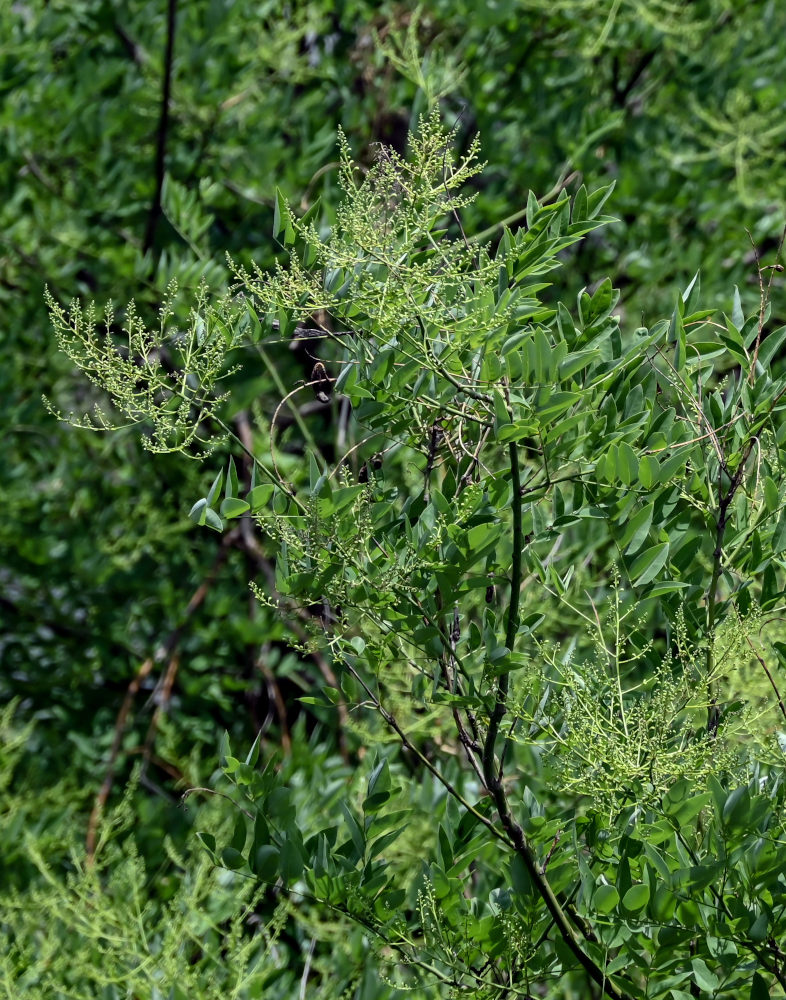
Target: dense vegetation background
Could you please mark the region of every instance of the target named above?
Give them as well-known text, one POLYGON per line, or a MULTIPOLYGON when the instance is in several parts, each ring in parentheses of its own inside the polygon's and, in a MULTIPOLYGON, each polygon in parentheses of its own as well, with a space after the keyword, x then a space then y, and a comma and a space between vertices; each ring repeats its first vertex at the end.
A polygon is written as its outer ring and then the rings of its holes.
MULTIPOLYGON (((101 396, 56 348, 44 300, 44 286, 64 306, 74 297, 135 304, 151 324, 174 278, 185 310, 203 281, 216 293, 229 283, 223 255, 269 269, 281 255, 273 232, 278 187, 300 214, 320 199, 327 223, 338 199, 336 137, 341 125, 362 166, 372 163, 377 142, 404 151, 408 131, 436 100, 464 152, 477 132, 489 167, 473 181, 478 198, 461 213, 465 230, 497 239, 501 220, 522 221, 530 190, 540 199, 617 182, 606 211, 619 220, 590 235, 560 270, 557 295, 566 300, 609 275, 622 292, 619 312, 632 328, 666 314, 700 267, 703 305, 731 310, 735 283, 746 315, 759 307, 756 255, 772 257, 784 222, 786 16, 781 3, 713 0, 681 6, 659 0, 436 2, 421 8, 396 3, 132 2, 120 8, 103 0, 20 2, 0 7, 0 406, 4 435, 0 472, 0 700, 5 703, 0 746, 0 929, 7 940, 0 984, 8 996, 375 997, 399 995, 381 976, 360 928, 297 899, 255 892, 239 875, 210 868, 193 830, 231 831, 234 818, 217 796, 181 793, 215 784, 221 734, 247 747, 259 732, 267 754, 279 747, 301 810, 319 817, 334 808, 369 745, 385 740, 383 732, 362 719, 296 700, 334 682, 330 663, 318 653, 292 652, 290 626, 249 594, 245 582, 271 580, 273 552, 241 528, 219 535, 195 527, 187 513, 230 454, 223 444, 207 467, 186 454, 148 455, 134 427, 106 435, 74 430, 46 410, 42 392, 59 413, 84 412, 101 396)), ((266 420, 287 388, 308 377, 314 359, 284 342, 248 354, 231 378, 223 418, 241 439, 264 448, 266 420)), ((283 459, 287 477, 309 476, 295 437, 283 459)), ((309 433, 328 444, 330 414, 316 407, 309 433)), ((409 850, 436 834, 423 819, 409 830, 409 850)), ((425 780, 417 786, 423 811, 441 799, 425 780)))

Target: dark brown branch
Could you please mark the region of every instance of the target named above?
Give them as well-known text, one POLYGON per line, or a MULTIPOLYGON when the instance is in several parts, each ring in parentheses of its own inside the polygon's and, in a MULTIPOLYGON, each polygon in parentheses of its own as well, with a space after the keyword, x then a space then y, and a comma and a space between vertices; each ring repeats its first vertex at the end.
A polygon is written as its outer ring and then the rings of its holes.
POLYGON ((614 101, 617 106, 621 108, 626 108, 628 104, 628 99, 644 73, 656 56, 658 50, 650 50, 642 54, 634 67, 632 72, 624 86, 619 87, 616 80, 613 85, 614 95, 614 101))
POLYGON ((150 673, 156 660, 166 660, 170 666, 186 624, 203 603, 227 554, 230 545, 234 540, 234 531, 222 536, 221 546, 208 573, 192 595, 177 626, 170 632, 158 653, 145 659, 128 687, 116 720, 106 773, 96 798, 89 818, 86 839, 86 852, 88 865, 94 862, 99 821, 114 783, 117 761, 133 703, 142 683, 150 673))
POLYGON ((124 28, 116 21, 113 26, 115 32, 129 58, 138 66, 143 66, 146 60, 146 56, 144 50, 135 42, 124 28))
POLYGON ((170 108, 177 0, 168 0, 167 17, 167 34, 164 61, 161 104, 157 135, 155 169, 155 190, 150 209, 143 244, 143 254, 152 249, 158 223, 162 214, 162 193, 165 174, 166 152, 170 120, 170 108))

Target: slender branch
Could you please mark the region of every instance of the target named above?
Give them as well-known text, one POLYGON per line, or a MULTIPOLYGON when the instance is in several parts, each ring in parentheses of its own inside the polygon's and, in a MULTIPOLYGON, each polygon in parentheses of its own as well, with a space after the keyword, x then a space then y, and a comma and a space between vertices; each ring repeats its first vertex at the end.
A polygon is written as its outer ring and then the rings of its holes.
POLYGON ((786 706, 771 672, 768 667, 764 659, 760 654, 750 639, 746 634, 746 641, 754 655, 763 669, 776 696, 779 709, 786 720, 786 706))
POLYGON ((739 464, 726 493, 722 493, 722 480, 725 464, 720 461, 718 476, 719 507, 716 523, 716 541, 713 556, 713 568, 707 598, 706 634, 707 644, 705 663, 709 701, 708 708, 707 731, 712 736, 716 735, 719 718, 715 688, 712 677, 715 665, 714 658, 714 630, 715 626, 718 588, 723 564, 723 543, 728 520, 728 510, 741 483, 747 463, 757 438, 751 434, 741 457, 739 464))
POLYGON ((428 339, 428 335, 422 318, 418 312, 416 318, 422 337, 422 345, 425 353, 431 362, 434 371, 445 379, 463 394, 480 402, 488 407, 492 406, 492 397, 478 392, 461 382, 441 364, 434 354, 428 339))
POLYGON ((658 53, 658 49, 652 49, 642 53, 624 86, 619 86, 615 85, 613 88, 615 105, 623 109, 627 108, 629 97, 644 73, 658 53))
MULTIPOLYGON (((303 384, 288 393, 279 372, 268 354, 261 345, 257 345, 258 352, 267 370, 273 381, 277 391, 284 397, 276 410, 276 415, 288 399, 302 388, 311 387, 315 389, 321 385, 322 379, 314 379, 303 384)), ((304 438, 306 443, 321 460, 326 464, 320 448, 305 422, 300 411, 297 407, 290 404, 289 408, 292 414, 294 421, 304 438)), ((271 444, 276 424, 275 415, 271 423, 271 444)), ((331 383, 337 381, 334 379, 326 379, 331 383)), ((319 401, 324 405, 325 401, 319 401)))
POLYGON ((147 58, 145 51, 129 34, 119 22, 115 21, 113 28, 125 51, 129 58, 139 67, 144 66, 147 58))
POLYGON ((248 818, 253 820, 254 816, 251 812, 239 804, 236 800, 226 793, 215 789, 203 786, 194 786, 184 791, 181 797, 181 801, 185 802, 188 796, 198 793, 202 793, 225 798, 244 814, 248 818))
MULTIPOLYGON (((434 623, 444 647, 448 645, 439 658, 440 669, 442 674, 446 692, 455 695, 457 691, 463 693, 458 673, 456 658, 456 644, 460 636, 460 630, 457 607, 454 611, 454 621, 447 640, 439 623, 434 623)), ((482 785, 486 784, 477 754, 481 749, 475 719, 471 712, 466 712, 473 731, 472 736, 467 729, 459 709, 454 705, 451 710, 461 744, 464 748, 466 758, 482 785)), ((442 606, 441 592, 437 590, 436 595, 439 607, 442 606)))
POLYGON ((167 33, 164 62, 161 103, 157 136, 155 168, 155 189, 149 212, 143 245, 143 254, 152 250, 157 225, 162 214, 162 204, 161 200, 165 173, 167 140, 169 131, 171 90, 176 21, 177 0, 168 0, 167 17, 167 33))
POLYGON ((347 662, 345 667, 366 692, 373 706, 379 713, 385 722, 397 735, 403 747, 414 755, 434 776, 445 788, 451 796, 490 831, 493 836, 504 843, 509 844, 508 838, 497 827, 493 822, 469 802, 459 791, 409 738, 392 713, 387 710, 365 681, 358 671, 347 662))
MULTIPOLYGON (((524 831, 512 815, 503 785, 501 767, 497 767, 495 748, 500 726, 506 712, 509 686, 509 674, 503 671, 498 680, 496 702, 491 714, 483 751, 483 766, 485 782, 494 802, 500 821, 510 843, 523 862, 532 881, 544 902, 562 938, 581 966, 606 995, 614 1000, 622 1000, 628 996, 619 990, 608 978, 605 972, 583 949, 570 922, 527 841, 524 831)), ((522 525, 520 468, 516 443, 510 443, 508 448, 511 468, 513 524, 511 586, 506 633, 506 646, 513 651, 519 624, 519 613, 522 570, 523 529, 522 525)))
POLYGON ((146 658, 129 684, 117 716, 105 777, 95 799, 88 823, 86 839, 86 853, 88 865, 92 865, 95 857, 99 822, 113 785, 117 763, 133 702, 144 680, 151 671, 156 660, 173 660, 185 626, 204 601, 227 555, 235 535, 230 531, 222 537, 220 546, 212 565, 205 576, 191 596, 181 616, 181 620, 171 631, 157 653, 146 658))
MULTIPOLYGON (((522 517, 520 494, 521 489, 520 472, 517 447, 515 443, 509 443, 509 452, 511 467, 513 526, 513 535, 510 600, 506 633, 506 645, 509 651, 513 650, 519 623, 519 609, 522 572, 522 556, 523 540, 522 517)), ((506 711, 506 704, 509 685, 509 673, 505 671, 499 675, 496 702, 491 715, 483 752, 483 766, 487 781, 492 777, 495 785, 501 785, 501 775, 494 775, 495 765, 495 746, 499 728, 506 711)))
POLYGON ((442 438, 444 436, 439 420, 435 420, 430 431, 426 468, 424 474, 424 498, 427 503, 430 499, 430 482, 438 448, 442 438))

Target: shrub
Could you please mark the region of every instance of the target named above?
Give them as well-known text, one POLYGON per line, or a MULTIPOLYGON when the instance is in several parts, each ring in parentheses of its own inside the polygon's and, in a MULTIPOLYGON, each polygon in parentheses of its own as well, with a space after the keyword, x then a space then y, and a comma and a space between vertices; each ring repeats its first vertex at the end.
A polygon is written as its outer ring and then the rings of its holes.
POLYGON ((384 148, 361 181, 341 140, 343 202, 328 230, 315 207, 300 219, 279 195, 274 225, 288 258, 272 272, 233 264, 237 296, 219 307, 196 309, 187 353, 179 354, 180 328, 164 319, 162 330, 182 366, 146 381, 144 366, 161 339, 139 340, 135 378, 116 379, 111 329, 100 339, 91 314, 52 308, 52 320, 72 359, 109 389, 128 418, 197 435, 232 434, 211 406, 202 407, 198 361, 248 341, 268 350, 291 337, 306 342, 316 362, 310 380, 284 390, 267 433, 268 455, 250 443, 254 476, 243 484, 232 459, 190 511, 194 521, 220 532, 252 517, 277 550, 275 573, 251 589, 301 629, 300 648, 326 659, 336 680, 305 698, 319 711, 341 710, 346 728, 375 746, 358 756, 366 787, 350 786, 329 816, 296 807, 297 774, 285 781, 272 758, 258 769, 259 743, 243 760, 223 746, 222 765, 241 807, 231 838, 201 837, 216 864, 345 915, 365 930, 392 985, 426 995, 662 997, 767 995, 771 984, 785 985, 780 944, 784 931, 782 753, 769 708, 785 716, 774 665, 785 653, 773 627, 782 595, 786 520, 783 479, 786 380, 778 371, 785 329, 768 329, 771 273, 760 265, 761 309, 746 318, 736 292, 729 317, 701 307, 699 275, 676 300, 672 316, 632 331, 622 330, 609 278, 581 291, 572 310, 547 289, 568 248, 609 220, 601 214, 612 188, 529 201, 523 229, 501 228, 498 245, 471 241, 461 226, 465 181, 478 171, 475 145, 455 162, 452 140, 432 113, 411 138, 409 159, 384 148), (333 414, 333 438, 317 441, 301 401, 311 395, 333 414), (308 473, 284 449, 298 432, 306 440, 308 473), (741 687, 730 673, 740 665, 762 671, 763 683, 741 687))

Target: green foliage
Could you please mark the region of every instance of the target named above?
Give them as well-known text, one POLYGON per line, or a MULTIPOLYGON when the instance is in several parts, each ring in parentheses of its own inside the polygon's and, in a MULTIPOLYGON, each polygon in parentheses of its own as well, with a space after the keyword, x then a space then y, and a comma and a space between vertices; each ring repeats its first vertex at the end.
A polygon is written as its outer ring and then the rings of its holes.
MULTIPOLYGON (((278 886, 258 885, 241 874, 213 867, 197 839, 185 841, 175 817, 187 811, 207 842, 232 838, 234 818, 219 806, 232 787, 225 781, 214 795, 202 787, 172 809, 162 829, 155 829, 158 817, 145 803, 140 784, 146 777, 137 768, 120 802, 104 814, 96 850, 88 856, 83 841, 85 794, 67 779, 30 797, 36 778, 35 762, 30 760, 31 727, 18 724, 18 706, 10 705, 0 716, 0 821, 4 834, 0 850, 2 909, 0 916, 0 988, 6 996, 29 1000, 46 997, 113 998, 142 995, 199 1000, 294 997, 308 980, 310 995, 326 1000, 370 981, 361 935, 331 914, 321 915, 302 894, 282 895, 278 886), (140 821, 160 840, 155 853, 136 828, 140 821), (328 943, 325 950, 315 948, 317 939, 328 943)), ((304 784, 293 796, 301 817, 312 808, 309 771, 330 803, 346 788, 347 765, 323 745, 297 731, 297 750, 281 776, 304 784)), ((197 763, 193 761, 189 779, 199 781, 197 763)))
MULTIPOLYGON (((587 957, 633 993, 648 976, 648 995, 767 995, 778 936, 778 886, 751 878, 743 860, 780 837, 782 541, 781 330, 742 228, 768 253, 781 227, 783 13, 778 3, 707 2, 685 6, 627 0, 609 7, 523 0, 488 5, 339 3, 178 5, 170 63, 165 57, 166 5, 142 0, 111 11, 104 0, 6 6, 0 13, 0 310, 3 314, 0 690, 32 724, 12 737, 26 752, 4 806, 3 888, 16 894, 12 933, 40 941, 39 905, 94 996, 104 927, 117 929, 117 974, 139 963, 138 993, 151 991, 138 938, 121 926, 124 893, 142 899, 144 934, 166 938, 167 968, 180 979, 175 926, 186 939, 211 900, 194 893, 196 862, 177 865, 163 847, 165 831, 182 855, 190 819, 165 800, 176 786, 202 785, 218 727, 242 745, 262 727, 264 761, 278 742, 290 751, 277 779, 292 792, 292 842, 337 828, 336 841, 305 863, 338 866, 336 895, 293 881, 285 931, 276 929, 278 895, 259 898, 259 927, 270 926, 279 980, 253 983, 268 995, 386 996, 381 974, 424 995, 532 993, 587 997, 585 966, 515 843, 519 823, 587 957), (373 877, 335 850, 365 830, 362 786, 381 759, 369 754, 344 796, 355 825, 319 807, 327 770, 334 790, 350 780, 326 739, 354 763, 366 747, 384 749, 407 829, 381 847, 373 877), (132 828, 98 864, 108 892, 99 902, 78 845, 100 781, 120 786, 135 759, 143 760, 132 828), (41 391, 59 411, 120 428, 109 436, 74 434, 45 416, 41 391), (108 326, 67 305, 76 295, 129 303, 108 326), (437 103, 456 130, 438 134, 435 117, 405 155, 407 131, 437 103), (723 795, 762 818, 747 831, 723 820, 723 795), (597 228, 603 200, 589 187, 617 182, 611 206, 622 221, 597 228), (219 261, 229 249, 247 298, 229 298, 219 261), (188 920, 160 906, 154 873, 163 871, 188 920), (666 822, 684 781, 703 803, 666 822), (661 850, 670 874, 647 868, 637 842, 661 850), (44 283, 66 354, 57 354, 41 294, 44 283), (478 128, 492 167, 473 174, 478 128), (674 293, 701 266, 703 290, 695 282, 674 309, 674 293), (381 929, 400 945, 401 966, 378 936, 381 929), (211 452, 209 471, 178 460, 211 452), (390 911, 373 909, 380 876, 390 911), (69 353, 98 384, 75 378, 69 353), (137 695, 122 726, 118 712, 130 691, 137 695), (369 151, 352 165, 348 143, 369 151), (105 388, 120 408, 107 417, 105 388), (256 601, 238 585, 251 575, 256 601), (339 125, 349 138, 332 154, 339 125)), ((199 996, 203 973, 230 990, 231 971, 205 957, 187 982, 199 996)), ((245 922, 233 955, 262 954, 245 922)), ((62 988, 69 971, 61 962, 36 994, 62 988)), ((233 839, 202 816, 197 821, 224 849, 233 839)), ((267 816, 264 794, 245 805, 267 816)))
MULTIPOLYGON (((208 308, 205 285, 200 286, 186 331, 170 328, 169 323, 174 316, 173 300, 177 290, 176 281, 171 281, 159 315, 159 330, 156 336, 145 327, 132 302, 126 309, 123 326, 116 332, 111 302, 107 305, 104 318, 104 335, 97 333, 95 309, 92 305, 83 313, 78 301, 74 301, 66 314, 47 289, 45 297, 59 347, 93 382, 111 395, 114 404, 132 425, 148 422, 153 424, 151 432, 143 437, 143 443, 153 452, 180 452, 203 458, 205 451, 194 454, 193 445, 207 447, 211 442, 200 435, 204 425, 209 426, 216 410, 228 396, 216 394, 217 383, 235 373, 225 363, 226 354, 233 346, 231 335, 223 332, 222 323, 230 308, 228 300, 208 308), (124 335, 117 345, 113 339, 116 333, 124 335), (173 365, 178 375, 173 378, 170 372, 173 365)), ((79 426, 96 430, 114 429, 96 403, 94 419, 71 420, 79 426)))
MULTIPOLYGON (((148 992, 152 986, 166 997, 258 996, 261 985, 275 974, 275 941, 283 921, 274 919, 267 930, 253 941, 241 932, 254 904, 252 886, 210 871, 195 853, 180 857, 168 837, 164 842, 163 862, 150 874, 131 833, 137 784, 132 782, 122 803, 108 814, 96 853, 90 861, 72 836, 80 797, 66 781, 38 797, 33 815, 23 775, 31 766, 24 756, 32 732, 14 721, 18 706, 10 705, 0 719, 0 816, 4 833, 2 852, 4 897, 0 929, 0 979, 6 995, 17 997, 129 996, 129 991, 148 992), (225 963, 220 953, 224 948, 232 959, 225 963), (62 813, 63 802, 70 804, 70 811, 62 813), (27 869, 19 880, 19 866, 27 869)), ((200 819, 218 830, 214 809, 201 808, 200 819)))
POLYGON ((307 486, 283 479, 275 458, 275 414, 271 425, 270 485, 241 493, 233 462, 198 505, 198 521, 222 529, 216 506, 227 520, 250 512, 278 548, 274 590, 252 586, 262 603, 292 615, 321 605, 303 650, 329 656, 340 687, 324 689, 325 703, 374 712, 405 754, 444 788, 416 878, 397 856, 412 807, 412 778, 394 786, 388 758, 372 759, 363 796, 339 796, 342 819, 325 823, 299 811, 291 786, 269 761, 258 771, 258 742, 243 762, 223 746, 223 767, 242 805, 230 840, 201 835, 214 862, 267 885, 277 882, 343 914, 371 934, 396 986, 492 998, 536 988, 556 997, 591 981, 609 997, 667 997, 692 989, 730 997, 780 980, 782 763, 768 734, 723 683, 728 661, 746 643, 767 670, 757 631, 782 594, 780 487, 786 381, 772 366, 782 334, 768 329, 769 291, 762 282, 760 310, 745 320, 738 295, 729 318, 700 308, 698 275, 679 298, 670 318, 626 334, 614 309, 619 299, 608 279, 578 296, 575 312, 540 298, 560 253, 600 225, 609 188, 542 206, 530 197, 525 230, 506 231, 494 255, 438 228, 467 204, 458 187, 475 173, 474 149, 454 167, 448 134, 432 114, 411 138, 409 162, 385 151, 360 183, 342 141, 344 201, 327 233, 280 202, 273 227, 291 248, 288 268, 234 270, 256 328, 302 323, 319 309, 324 356, 302 388, 342 398, 345 449, 330 464, 314 453, 307 486))
MULTIPOLYGON (((202 490, 200 471, 186 457, 220 447, 228 432, 213 418, 215 384, 232 395, 221 414, 235 434, 254 433, 276 382, 252 351, 223 363, 226 342, 217 336, 210 359, 198 351, 200 370, 187 370, 188 339, 202 336, 188 313, 206 285, 215 306, 226 289, 221 257, 229 247, 271 264, 275 250, 264 241, 273 217, 275 188, 330 190, 331 170, 321 171, 334 145, 338 114, 371 139, 378 97, 355 92, 364 64, 359 40, 378 4, 315 2, 284 14, 276 4, 178 5, 173 44, 168 126, 162 123, 162 85, 167 69, 165 8, 156 0, 136 0, 119 11, 101 0, 0 6, 0 352, 0 410, 4 429, 0 537, 0 702, 19 697, 24 717, 37 722, 29 737, 40 767, 29 776, 49 820, 50 792, 65 772, 92 797, 103 782, 123 697, 150 658, 155 662, 134 703, 115 764, 119 790, 142 746, 153 760, 154 784, 170 785, 185 757, 214 745, 217 726, 251 739, 268 714, 268 683, 257 666, 262 641, 269 644, 263 659, 287 698, 318 682, 317 666, 286 651, 283 627, 261 608, 236 599, 236 580, 247 575, 250 556, 239 543, 207 549, 188 519, 188 498, 202 490), (96 318, 110 299, 123 305, 108 341, 103 320, 94 329, 105 376, 122 367, 129 394, 113 435, 75 434, 41 407, 42 392, 58 414, 108 412, 106 397, 83 379, 53 336, 43 291, 45 285, 73 350, 83 349, 67 319, 71 301, 86 296, 97 298, 96 318), (172 401, 155 426, 134 375, 153 376, 152 402, 172 401), (161 352, 149 352, 146 330, 159 341, 162 307, 176 310, 165 322, 172 337, 161 352), (143 441, 178 446, 177 454, 144 460, 143 441), (164 136, 160 213, 156 199, 158 142, 164 136), (173 691, 159 702, 150 697, 174 670, 173 691), (206 603, 192 612, 191 598, 201 592, 206 603), (187 380, 184 387, 168 378, 175 369, 187 380), (179 300, 169 297, 173 280, 181 290, 179 300)), ((278 366, 285 379, 301 377, 301 359, 293 355, 278 366)), ((157 856, 157 803, 152 799, 149 844, 157 856)), ((86 822, 82 794, 61 810, 86 822)), ((404 98, 398 85, 388 92, 398 106, 404 98)), ((278 739, 278 715, 270 737, 278 739)))
POLYGON ((783 226, 781 115, 782 86, 776 68, 784 58, 786 15, 780 3, 709 0, 683 6, 657 0, 628 0, 606 5, 538 0, 512 0, 484 6, 447 2, 428 5, 432 44, 424 47, 423 59, 433 63, 443 52, 464 69, 459 95, 465 103, 468 132, 478 130, 493 146, 493 166, 485 178, 482 215, 464 222, 475 232, 505 217, 522 218, 526 191, 548 192, 560 170, 560 181, 577 174, 589 182, 605 177, 618 181, 613 208, 622 221, 585 246, 572 263, 576 289, 611 271, 622 288, 629 316, 649 322, 669 308, 673 287, 684 284, 701 267, 707 305, 720 306, 735 282, 756 297, 750 246, 741 236, 747 228, 757 245, 775 249, 783 226))
POLYGON ((133 838, 125 838, 104 854, 97 865, 87 866, 84 858, 74 857, 68 878, 51 868, 31 843, 27 854, 38 865, 41 887, 4 899, 3 956, 1 974, 9 995, 20 997, 121 997, 155 990, 158 995, 176 1000, 183 997, 226 998, 256 997, 284 972, 276 942, 286 920, 285 908, 252 938, 243 932, 256 904, 248 883, 227 880, 196 857, 170 859, 174 873, 157 872, 157 890, 175 889, 170 899, 158 905, 150 901, 151 878, 134 848, 133 838))
MULTIPOLYGON (((358 188, 345 168, 345 202, 326 240, 288 215, 292 260, 288 272, 236 274, 262 310, 304 316, 321 307, 346 331, 336 343, 337 389, 346 392, 357 426, 353 444, 331 470, 316 465, 305 500, 281 479, 278 505, 257 517, 279 544, 276 589, 289 601, 321 601, 330 611, 316 641, 333 652, 347 701, 374 707, 402 745, 441 780, 467 820, 481 823, 513 853, 511 873, 475 856, 490 883, 475 897, 464 863, 453 868, 456 832, 443 834, 408 917, 375 907, 380 898, 403 904, 414 888, 374 859, 374 836, 396 835, 366 803, 364 824, 345 808, 346 842, 332 826, 308 844, 289 812, 283 839, 263 855, 266 876, 327 878, 313 890, 333 906, 337 901, 412 966, 483 996, 503 996, 509 987, 587 974, 611 996, 666 996, 683 986, 733 997, 779 975, 780 895, 770 878, 763 897, 744 860, 766 843, 778 854, 780 765, 760 775, 756 748, 770 739, 729 698, 720 680, 725 658, 750 637, 781 594, 779 487, 786 380, 771 369, 781 332, 768 330, 769 302, 763 284, 760 310, 746 321, 738 301, 722 323, 698 308, 698 279, 679 297, 672 318, 623 336, 610 281, 579 295, 576 313, 542 306, 537 297, 559 251, 593 228, 608 193, 580 194, 543 209, 531 199, 525 231, 505 234, 494 259, 432 233, 444 213, 456 211, 446 182, 439 200, 435 155, 444 142, 433 116, 412 139, 412 174, 385 157, 358 188), (420 705, 452 716, 469 771, 452 780, 418 746, 408 727, 411 712, 420 705), (351 482, 347 459, 385 455, 385 481, 351 482), (420 453, 421 486, 395 480, 396 463, 420 453), (580 632, 565 627, 565 608, 575 622, 597 620, 594 656, 580 632), (478 810, 476 779, 488 790, 498 821, 478 810), (390 699, 401 684, 410 690, 409 710, 393 713, 390 699), (558 637, 565 654, 532 637, 541 624, 558 637), (508 791, 503 772, 505 756, 525 787, 508 791), (579 814, 563 811, 577 791, 586 800, 579 814), (520 614, 520 591, 526 574, 534 585, 520 614), (619 581, 609 589, 609 563, 618 565, 619 581)), ((273 792, 250 773, 248 797, 265 824, 273 792)), ((236 858, 256 874, 254 853, 236 858)), ((369 777, 368 801, 375 798, 376 769, 369 777)), ((442 177, 452 176, 443 152, 442 177)))

